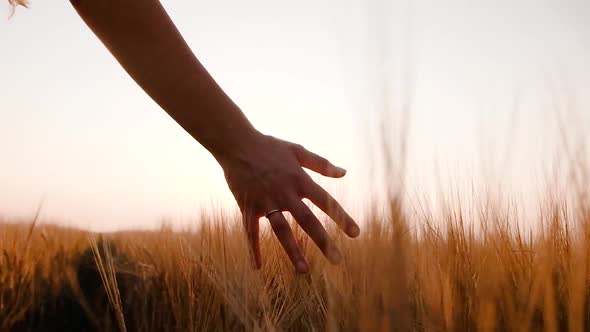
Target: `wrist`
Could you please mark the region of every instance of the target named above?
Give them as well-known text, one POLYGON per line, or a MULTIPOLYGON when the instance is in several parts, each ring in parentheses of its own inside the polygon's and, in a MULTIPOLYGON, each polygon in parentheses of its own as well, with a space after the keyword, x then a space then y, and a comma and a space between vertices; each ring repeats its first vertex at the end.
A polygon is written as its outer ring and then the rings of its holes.
POLYGON ((223 140, 218 144, 207 149, 223 168, 227 163, 243 163, 256 147, 258 142, 265 136, 251 125, 247 128, 241 128, 238 130, 231 130, 225 135, 223 140))

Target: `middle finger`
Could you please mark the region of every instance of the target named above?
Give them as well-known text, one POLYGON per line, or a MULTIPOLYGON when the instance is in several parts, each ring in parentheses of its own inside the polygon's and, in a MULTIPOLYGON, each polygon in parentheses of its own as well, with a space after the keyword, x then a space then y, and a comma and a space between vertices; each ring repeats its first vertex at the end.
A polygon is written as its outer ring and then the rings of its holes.
POLYGON ((333 242, 324 228, 316 217, 306 205, 300 199, 294 199, 290 206, 289 212, 290 212, 301 227, 310 237, 330 262, 337 265, 342 259, 340 252, 333 242))

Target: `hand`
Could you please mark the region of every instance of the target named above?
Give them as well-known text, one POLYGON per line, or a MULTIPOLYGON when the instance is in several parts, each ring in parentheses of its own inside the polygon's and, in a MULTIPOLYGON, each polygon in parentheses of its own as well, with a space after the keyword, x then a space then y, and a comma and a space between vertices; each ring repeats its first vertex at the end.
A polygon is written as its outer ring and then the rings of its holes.
MULTIPOLYGON (((315 243, 331 263, 338 264, 342 258, 341 253, 317 218, 303 202, 301 198, 307 198, 333 219, 349 237, 359 236, 360 229, 353 219, 347 214, 337 201, 311 178, 301 167, 304 167, 328 177, 339 178, 346 174, 345 170, 333 165, 327 160, 307 150, 301 146, 269 136, 259 134, 237 154, 220 162, 230 189, 236 199, 242 213, 245 227, 256 267, 261 268, 261 257, 259 243, 259 219, 271 210, 289 211, 299 225, 315 243)), ((271 227, 298 273, 307 273, 309 266, 293 235, 292 231, 282 212, 276 212, 269 215, 271 227)))

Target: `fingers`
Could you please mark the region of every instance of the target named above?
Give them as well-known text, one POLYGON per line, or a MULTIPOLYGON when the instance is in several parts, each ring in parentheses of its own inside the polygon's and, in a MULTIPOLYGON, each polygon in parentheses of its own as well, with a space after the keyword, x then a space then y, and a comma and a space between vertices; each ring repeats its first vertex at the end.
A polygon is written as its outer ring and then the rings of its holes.
POLYGON ((270 222, 272 229, 298 273, 308 273, 309 267, 300 248, 297 244, 289 224, 281 212, 271 213, 268 218, 270 222))
POLYGON ((304 188, 305 196, 311 200, 314 204, 327 214, 349 237, 354 238, 360 234, 360 229, 358 225, 342 207, 337 200, 333 198, 330 194, 310 178, 309 177, 307 185, 304 188))
POLYGON ((256 269, 260 269, 262 265, 262 261, 261 256, 259 240, 259 221, 257 216, 253 213, 245 213, 245 218, 244 225, 246 229, 247 237, 253 260, 254 266, 256 269))
POLYGON ((326 159, 314 153, 307 150, 301 146, 297 145, 295 149, 295 153, 298 160, 301 166, 323 175, 329 177, 339 178, 344 176, 346 174, 346 170, 342 168, 336 166, 326 159))
POLYGON ((342 257, 341 253, 331 240, 326 231, 314 214, 309 209, 303 202, 298 199, 296 199, 291 203, 290 212, 304 231, 305 231, 331 263, 337 264, 341 261, 342 257))

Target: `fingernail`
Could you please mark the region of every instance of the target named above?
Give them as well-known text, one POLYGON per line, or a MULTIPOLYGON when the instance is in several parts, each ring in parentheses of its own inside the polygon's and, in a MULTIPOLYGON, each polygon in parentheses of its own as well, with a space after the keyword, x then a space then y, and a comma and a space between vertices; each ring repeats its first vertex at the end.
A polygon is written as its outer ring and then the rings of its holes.
POLYGON ((297 261, 296 267, 297 273, 299 273, 303 274, 308 272, 309 270, 309 268, 306 262, 304 261, 299 261, 298 263, 297 261))
POLYGON ((340 174, 345 175, 347 171, 346 169, 336 166, 335 167, 336 171, 340 174))

